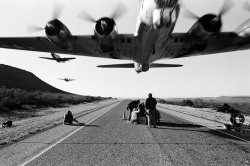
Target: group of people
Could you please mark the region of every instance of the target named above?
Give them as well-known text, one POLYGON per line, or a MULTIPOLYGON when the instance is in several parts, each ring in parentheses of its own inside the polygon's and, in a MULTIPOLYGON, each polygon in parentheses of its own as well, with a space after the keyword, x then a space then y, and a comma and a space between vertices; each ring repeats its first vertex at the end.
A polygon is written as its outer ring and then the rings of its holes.
MULTIPOLYGON (((157 120, 159 123, 160 116, 159 112, 156 109, 157 102, 155 98, 153 98, 151 93, 149 93, 144 105, 144 102, 140 102, 140 100, 135 100, 129 103, 127 107, 127 109, 129 112, 128 122, 137 123, 138 119, 138 117, 147 117, 148 126, 156 128, 156 124, 157 120)), ((72 112, 70 111, 68 111, 66 115, 65 113, 64 120, 63 124, 71 124, 75 121, 77 124, 78 122, 73 116, 72 112)))
POLYGON ((153 98, 151 92, 150 94, 149 92, 148 97, 145 102, 145 104, 142 102, 141 104, 140 100, 136 100, 132 101, 128 104, 127 109, 129 111, 129 115, 128 120, 129 121, 133 123, 137 123, 138 117, 139 116, 144 116, 146 115, 149 128, 150 127, 154 126, 152 127, 156 128, 156 121, 160 119, 160 116, 156 109, 157 102, 155 98, 153 98))

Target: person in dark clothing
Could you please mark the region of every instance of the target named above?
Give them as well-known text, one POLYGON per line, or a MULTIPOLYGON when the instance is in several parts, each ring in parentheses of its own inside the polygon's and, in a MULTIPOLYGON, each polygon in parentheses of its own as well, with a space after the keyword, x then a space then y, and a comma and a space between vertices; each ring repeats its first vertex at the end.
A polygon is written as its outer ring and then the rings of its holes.
POLYGON ((74 120, 77 124, 79 122, 77 120, 73 118, 73 115, 71 111, 68 111, 66 115, 64 117, 64 124, 72 124, 74 120))
POLYGON ((242 114, 238 113, 231 113, 230 122, 232 123, 233 127, 234 128, 239 127, 244 123, 245 119, 245 118, 242 114))
POLYGON ((129 114, 128 121, 132 120, 131 119, 131 114, 134 108, 138 108, 137 107, 140 102, 140 100, 135 100, 133 101, 132 101, 128 104, 127 109, 129 112, 129 114))
POLYGON ((147 113, 148 125, 150 128, 152 124, 155 129, 156 127, 156 115, 155 111, 156 113, 156 108, 157 102, 155 98, 153 98, 151 93, 149 93, 148 98, 146 100, 145 105, 147 113))
POLYGON ((139 111, 140 110, 138 114, 137 113, 138 117, 145 117, 146 115, 145 116, 146 109, 145 111, 145 106, 144 102, 141 102, 138 106, 139 111))

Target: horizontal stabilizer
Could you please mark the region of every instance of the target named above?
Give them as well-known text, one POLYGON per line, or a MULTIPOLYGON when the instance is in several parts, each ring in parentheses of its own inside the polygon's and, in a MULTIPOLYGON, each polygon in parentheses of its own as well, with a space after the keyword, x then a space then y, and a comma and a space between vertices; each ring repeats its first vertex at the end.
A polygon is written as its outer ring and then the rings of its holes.
POLYGON ((181 67, 184 65, 176 64, 164 64, 156 63, 152 63, 150 66, 150 68, 157 68, 170 67, 181 67))
MULTIPOLYGON (((134 68, 134 64, 133 63, 130 63, 126 64, 120 64, 104 65, 100 65, 96 67, 107 68, 134 68)), ((152 63, 150 66, 150 68, 156 68, 171 67, 181 67, 184 65, 176 64, 166 64, 152 63)))
POLYGON ((134 64, 133 63, 129 63, 127 64, 119 64, 105 65, 99 65, 96 67, 107 68, 134 68, 134 64))
POLYGON ((42 57, 38 57, 40 58, 52 60, 65 61, 76 59, 77 58, 56 58, 42 57))

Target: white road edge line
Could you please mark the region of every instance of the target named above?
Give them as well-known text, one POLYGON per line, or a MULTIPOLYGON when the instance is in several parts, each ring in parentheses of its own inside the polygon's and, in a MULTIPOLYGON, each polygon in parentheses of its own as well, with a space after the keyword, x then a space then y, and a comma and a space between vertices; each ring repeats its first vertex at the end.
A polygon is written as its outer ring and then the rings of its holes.
POLYGON ((108 109, 110 110, 106 111, 100 115, 90 121, 83 126, 77 129, 71 133, 69 134, 65 137, 61 139, 47 148, 42 151, 30 159, 26 161, 22 164, 19 166, 24 166, 34 160, 38 157, 46 152, 55 146, 69 137, 78 131, 83 128, 88 124, 95 120, 106 113, 112 109, 108 109))
MULTIPOLYGON (((233 135, 227 133, 222 131, 220 131, 211 127, 207 126, 206 126, 203 124, 198 123, 191 120, 186 119, 182 117, 180 117, 176 115, 173 116, 177 116, 177 117, 191 122, 197 124, 208 128, 214 130, 218 132, 220 132, 224 134, 228 135, 232 137, 234 137, 243 141, 250 142, 250 141, 244 139, 233 135)), ((172 115, 174 114, 169 113, 172 115)), ((190 115, 188 116, 193 116, 191 115, 190 115)), ((166 107, 165 109, 167 109, 166 107)))
MULTIPOLYGON (((216 131, 230 136, 233 137, 234 137, 243 141, 249 142, 249 141, 239 137, 232 135, 222 131, 216 129, 208 126, 206 126, 202 124, 189 120, 185 119, 186 120, 200 125, 208 128, 216 131)), ((184 119, 183 117, 182 119, 184 119)))

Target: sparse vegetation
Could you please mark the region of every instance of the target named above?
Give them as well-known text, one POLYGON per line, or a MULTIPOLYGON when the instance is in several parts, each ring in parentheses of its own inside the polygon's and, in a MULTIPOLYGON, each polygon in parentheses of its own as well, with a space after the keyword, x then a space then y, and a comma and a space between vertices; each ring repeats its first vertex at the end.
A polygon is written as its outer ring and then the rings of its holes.
POLYGON ((220 97, 218 98, 214 98, 212 99, 208 98, 202 99, 204 98, 186 99, 179 99, 181 98, 173 99, 158 99, 158 102, 163 104, 167 104, 183 106, 187 106, 197 108, 211 108, 216 110, 220 107, 225 103, 226 103, 232 107, 236 110, 239 110, 242 114, 246 115, 250 115, 250 97, 220 97))
POLYGON ((31 108, 52 107, 61 107, 67 105, 73 105, 82 103, 86 102, 90 102, 97 101, 105 99, 100 97, 87 96, 83 96, 70 94, 62 93, 52 93, 44 91, 36 91, 32 92, 19 89, 15 89, 13 88, 9 89, 5 87, 1 87, 3 88, 0 88, 0 113, 3 112, 7 112, 13 110, 18 110, 31 108))

